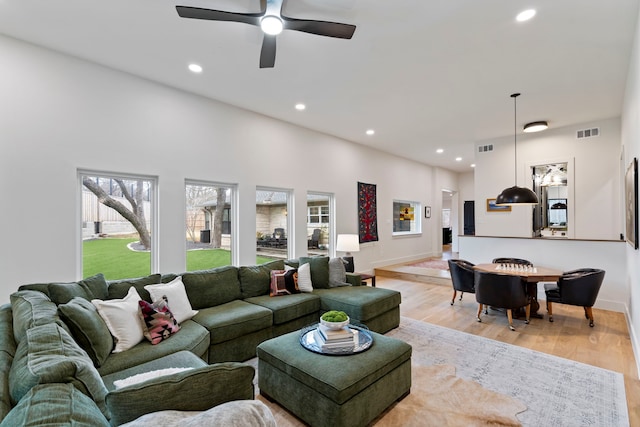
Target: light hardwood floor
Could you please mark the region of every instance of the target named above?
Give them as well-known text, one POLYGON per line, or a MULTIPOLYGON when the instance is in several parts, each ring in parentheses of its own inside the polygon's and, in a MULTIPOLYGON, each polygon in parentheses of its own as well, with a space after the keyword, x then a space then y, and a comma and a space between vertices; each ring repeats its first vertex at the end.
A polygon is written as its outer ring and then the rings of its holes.
POLYGON ((489 315, 482 315, 483 323, 476 322, 477 303, 473 294, 465 294, 461 303, 457 298, 455 304, 451 307, 452 287, 447 285, 402 280, 377 276, 377 287, 394 289, 402 293, 401 315, 423 321, 565 358, 619 372, 624 375, 630 426, 640 426, 640 383, 625 317, 623 313, 594 309, 595 327, 589 327, 582 308, 557 304, 553 305, 554 323, 549 323, 543 303, 539 313, 544 314, 544 319, 531 319, 530 324, 526 325, 523 320, 514 319, 515 332, 508 330, 506 314, 490 310, 489 315))

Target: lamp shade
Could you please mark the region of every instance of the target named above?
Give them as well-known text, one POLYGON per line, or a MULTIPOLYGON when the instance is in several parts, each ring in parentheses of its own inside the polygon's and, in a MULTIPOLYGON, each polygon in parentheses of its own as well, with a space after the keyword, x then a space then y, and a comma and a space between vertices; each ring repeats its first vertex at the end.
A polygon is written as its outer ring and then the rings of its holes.
POLYGON ((344 252, 359 252, 359 236, 355 234, 338 234, 337 239, 336 250, 344 252))
POLYGON ((539 203, 538 197, 532 190, 522 187, 514 186, 504 190, 497 196, 495 204, 498 206, 503 205, 535 205, 539 203))

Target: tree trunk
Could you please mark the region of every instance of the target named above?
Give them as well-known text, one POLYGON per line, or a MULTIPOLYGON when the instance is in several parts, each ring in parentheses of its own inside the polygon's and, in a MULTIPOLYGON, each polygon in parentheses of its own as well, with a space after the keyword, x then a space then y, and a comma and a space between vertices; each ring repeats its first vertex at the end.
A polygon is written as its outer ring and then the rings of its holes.
POLYGON ((216 208, 213 217, 212 248, 220 248, 222 245, 222 229, 226 198, 226 188, 222 188, 218 187, 216 190, 216 208))
POLYGON ((143 188, 142 181, 138 180, 136 187, 136 195, 135 199, 133 198, 122 180, 115 180, 122 190, 125 197, 132 205, 132 210, 113 198, 109 195, 91 179, 87 177, 83 177, 83 185, 93 193, 98 199, 100 203, 117 211, 123 217, 130 222, 139 234, 140 242, 146 249, 150 249, 151 245, 151 238, 146 223, 143 206, 143 188))

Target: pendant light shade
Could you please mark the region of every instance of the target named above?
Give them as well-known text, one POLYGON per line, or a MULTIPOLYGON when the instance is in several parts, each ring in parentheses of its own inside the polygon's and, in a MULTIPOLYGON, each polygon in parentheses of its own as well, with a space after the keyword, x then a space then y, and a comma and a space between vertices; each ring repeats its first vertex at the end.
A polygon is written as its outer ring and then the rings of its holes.
POLYGON ((497 197, 495 204, 504 206, 509 205, 535 205, 539 203, 538 197, 531 189, 517 186, 517 118, 516 99, 521 93, 515 93, 510 95, 514 100, 514 152, 515 162, 514 166, 515 174, 515 185, 502 191, 497 197))
POLYGON ((532 190, 522 187, 514 186, 504 190, 497 196, 495 204, 498 205, 535 205, 539 203, 538 197, 532 190))

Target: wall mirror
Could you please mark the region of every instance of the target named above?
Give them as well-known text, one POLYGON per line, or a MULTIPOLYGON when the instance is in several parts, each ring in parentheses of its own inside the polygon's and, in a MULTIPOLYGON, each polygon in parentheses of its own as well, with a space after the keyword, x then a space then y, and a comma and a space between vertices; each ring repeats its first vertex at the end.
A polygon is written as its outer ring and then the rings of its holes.
POLYGON ((540 201, 539 205, 535 206, 533 212, 533 226, 534 236, 538 237, 557 238, 567 238, 570 225, 568 221, 567 208, 569 201, 568 194, 567 175, 567 163, 554 163, 552 164, 539 165, 533 167, 533 190, 537 195, 540 201))

